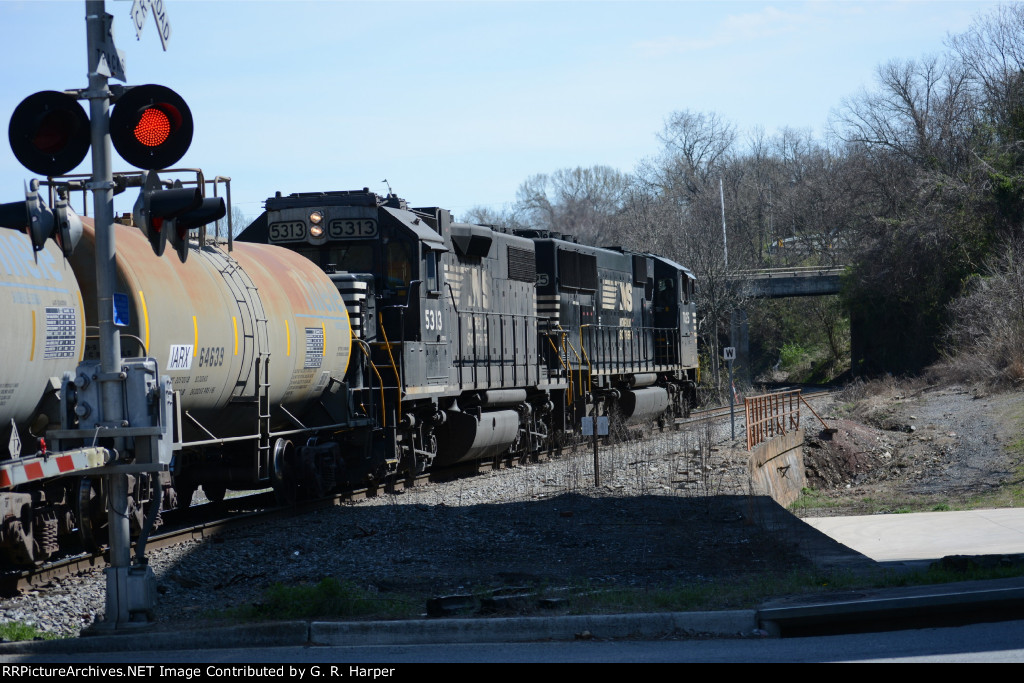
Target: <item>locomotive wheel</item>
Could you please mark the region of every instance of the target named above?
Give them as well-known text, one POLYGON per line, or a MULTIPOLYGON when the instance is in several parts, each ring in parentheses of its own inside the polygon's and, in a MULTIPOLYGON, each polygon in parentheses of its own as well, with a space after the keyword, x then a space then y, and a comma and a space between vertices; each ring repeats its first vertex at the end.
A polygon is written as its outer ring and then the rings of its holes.
POLYGON ((96 553, 108 544, 108 523, 106 494, 101 485, 101 479, 94 477, 81 477, 76 484, 74 493, 75 517, 78 527, 78 537, 84 549, 96 553))

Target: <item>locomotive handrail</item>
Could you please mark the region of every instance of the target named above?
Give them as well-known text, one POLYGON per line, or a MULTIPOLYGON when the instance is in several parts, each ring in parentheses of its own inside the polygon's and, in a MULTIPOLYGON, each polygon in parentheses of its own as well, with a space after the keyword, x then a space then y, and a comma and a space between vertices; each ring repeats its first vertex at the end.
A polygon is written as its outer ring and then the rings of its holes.
POLYGON ((397 410, 397 419, 401 421, 401 411, 402 395, 404 390, 404 386, 391 351, 391 344, 388 339, 386 331, 383 322, 383 311, 378 314, 381 331, 384 337, 385 344, 398 385, 397 390, 398 401, 397 410))
MULTIPOLYGON (((563 340, 566 345, 576 356, 579 363, 579 381, 582 390, 583 361, 579 354, 568 339, 568 336, 563 340)), ((588 365, 588 380, 589 378, 589 363, 588 365)), ((570 371, 570 377, 571 375, 571 369, 570 371)), ((583 395, 581 390, 581 396, 583 395)))
POLYGON ((554 343, 551 338, 556 333, 560 334, 564 337, 568 332, 561 330, 556 331, 551 331, 543 332, 542 335, 546 337, 555 352, 555 356, 568 374, 570 371, 558 350, 557 346, 554 343))
MULTIPOLYGON (((634 369, 649 370, 655 369, 658 364, 658 354, 662 354, 662 364, 671 364, 679 360, 678 346, 682 336, 678 328, 643 326, 636 328, 625 328, 614 325, 601 325, 591 323, 580 326, 581 349, 588 360, 589 366, 595 366, 599 369, 623 372, 634 369), (651 333, 655 346, 653 358, 635 343, 628 344, 629 358, 617 353, 622 350, 621 345, 613 344, 614 336, 625 332, 640 333, 639 344, 647 349, 647 332, 651 333), (600 355, 607 354, 608 358, 604 360, 593 360, 584 343, 583 328, 589 328, 591 342, 599 348, 600 355), (635 352, 644 353, 641 357, 636 357, 635 352)), ((635 335, 632 340, 638 340, 635 335)))
MULTIPOLYGON (((385 402, 383 380, 372 360, 369 344, 364 340, 352 337, 366 358, 370 367, 378 378, 382 400, 381 398, 382 427, 386 427, 386 412, 384 408, 385 402)), ((371 405, 371 413, 375 412, 375 407, 373 403, 372 378, 370 378, 371 382, 368 393, 369 393, 371 405)))
MULTIPOLYGON (((592 380, 593 372, 589 357, 586 351, 583 340, 583 327, 593 327, 593 324, 581 324, 580 329, 580 348, 587 363, 588 377, 588 392, 592 392, 592 380)), ((582 371, 582 365, 581 367, 581 373, 582 371)))

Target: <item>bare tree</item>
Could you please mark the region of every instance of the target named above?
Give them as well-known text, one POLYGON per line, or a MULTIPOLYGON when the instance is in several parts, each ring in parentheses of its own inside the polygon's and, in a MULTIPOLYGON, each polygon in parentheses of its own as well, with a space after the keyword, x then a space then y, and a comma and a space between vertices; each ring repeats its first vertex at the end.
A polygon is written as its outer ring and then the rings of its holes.
POLYGON ((587 168, 560 169, 551 174, 538 174, 526 179, 517 192, 516 212, 532 227, 575 235, 582 242, 594 244, 607 240, 614 232, 630 181, 629 176, 607 166, 596 166, 587 168))
POLYGON ((954 174, 962 168, 967 159, 965 147, 973 121, 975 102, 971 95, 967 70, 958 63, 935 56, 920 60, 892 61, 880 67, 877 73, 878 86, 876 90, 845 100, 832 125, 832 131, 842 140, 893 153, 919 168, 954 174))
POLYGON ((495 209, 485 206, 478 205, 469 209, 464 215, 456 217, 458 221, 483 225, 495 226, 511 230, 528 227, 522 220, 520 213, 513 207, 506 206, 500 209, 495 209))

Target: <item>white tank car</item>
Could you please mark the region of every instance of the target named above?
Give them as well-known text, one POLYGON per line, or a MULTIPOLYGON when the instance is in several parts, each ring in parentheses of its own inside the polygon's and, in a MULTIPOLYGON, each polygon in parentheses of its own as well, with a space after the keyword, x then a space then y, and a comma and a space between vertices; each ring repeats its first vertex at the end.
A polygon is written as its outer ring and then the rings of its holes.
MULTIPOLYGON (((14 230, 0 228, 0 440, 0 452, 7 457, 12 421, 19 427, 21 440, 27 437, 25 429, 33 418, 41 398, 51 389, 51 378, 60 378, 64 372, 72 371, 82 357, 85 331, 82 297, 75 275, 56 244, 49 239, 44 249, 34 254, 28 235, 14 230)), ((25 451, 35 452, 35 445, 25 443, 25 451)), ((46 424, 36 424, 38 434, 46 424)))
MULTIPOLYGON (((194 242, 185 264, 170 250, 157 258, 139 228, 117 225, 116 231, 117 292, 127 295, 130 316, 122 338, 123 356, 148 354, 158 360, 160 374, 169 376, 180 397, 185 441, 228 437, 252 431, 252 405, 258 390, 257 382, 263 383, 269 405, 298 406, 320 395, 332 378, 340 382, 348 366, 351 349, 351 326, 345 304, 329 277, 297 253, 270 245, 235 243, 232 253, 211 244, 200 249, 194 242), (256 368, 257 360, 269 362, 269 374, 256 368)), ((84 220, 85 229, 71 261, 81 284, 87 321, 96 321, 94 275, 95 234, 91 221, 84 220)), ((88 343, 85 356, 95 353, 94 344, 88 343)))

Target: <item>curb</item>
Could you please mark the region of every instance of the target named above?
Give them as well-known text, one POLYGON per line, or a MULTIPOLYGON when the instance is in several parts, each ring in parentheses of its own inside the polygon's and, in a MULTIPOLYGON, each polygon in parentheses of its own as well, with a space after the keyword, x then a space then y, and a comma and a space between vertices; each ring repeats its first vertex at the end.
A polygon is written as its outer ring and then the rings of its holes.
POLYGON ((559 617, 521 617, 478 619, 448 619, 376 622, 313 622, 310 626, 310 642, 314 645, 342 646, 355 644, 374 645, 423 644, 443 642, 521 642, 547 640, 568 640, 637 637, 642 638, 706 634, 721 637, 739 637, 750 634, 756 629, 755 610, 659 613, 614 615, 586 615, 559 617))
POLYGON ((524 642, 528 641, 692 636, 739 637, 748 636, 756 629, 755 610, 690 612, 552 617, 531 617, 348 622, 296 621, 178 631, 135 631, 114 635, 99 635, 60 640, 0 643, 0 656, 11 654, 92 654, 103 652, 198 650, 237 648, 368 645, 407 645, 452 642, 524 642))

